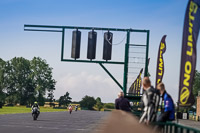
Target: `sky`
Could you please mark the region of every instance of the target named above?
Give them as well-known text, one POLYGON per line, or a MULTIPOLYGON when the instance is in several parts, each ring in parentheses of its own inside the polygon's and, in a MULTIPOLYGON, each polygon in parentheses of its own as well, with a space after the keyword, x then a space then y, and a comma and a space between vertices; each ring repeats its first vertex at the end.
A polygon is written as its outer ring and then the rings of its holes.
MULTIPOLYGON (((61 55, 61 33, 37 32, 30 32, 24 31, 24 24, 45 25, 77 26, 90 27, 121 28, 143 29, 150 30, 150 37, 149 56, 150 60, 149 69, 153 86, 155 83, 155 78, 157 58, 159 44, 163 35, 167 35, 166 42, 167 51, 164 55, 165 69, 163 80, 166 86, 167 91, 172 95, 174 101, 177 101, 179 81, 180 61, 183 27, 185 12, 188 0, 108 0, 97 1, 92 0, 10 0, 0 0, 0 58, 7 61, 15 57, 23 57, 30 60, 35 56, 46 60, 49 65, 53 68, 53 78, 57 81, 56 85, 56 89, 54 93, 56 99, 63 95, 68 91, 73 101, 79 101, 86 95, 97 97, 101 97, 103 102, 114 102, 120 89, 108 75, 103 70, 98 64, 73 63, 60 61, 61 55)), ((124 47, 126 34, 113 31, 113 43, 121 43, 117 45, 113 45, 112 56, 112 61, 124 61, 124 47)), ((123 65, 105 65, 108 69, 121 84, 123 83, 123 65)), ((72 30, 66 30, 65 39, 65 49, 64 58, 70 58, 72 30)), ((97 31, 97 51, 96 60, 102 60, 103 38, 103 31, 97 31)), ((89 31, 82 31, 81 42, 81 59, 86 59, 87 45, 87 35, 89 31)), ((131 43, 144 44, 146 39, 144 34, 131 34, 131 43)), ((200 41, 198 39, 197 46, 197 65, 196 69, 200 71, 199 52, 200 54, 199 45, 200 41)))

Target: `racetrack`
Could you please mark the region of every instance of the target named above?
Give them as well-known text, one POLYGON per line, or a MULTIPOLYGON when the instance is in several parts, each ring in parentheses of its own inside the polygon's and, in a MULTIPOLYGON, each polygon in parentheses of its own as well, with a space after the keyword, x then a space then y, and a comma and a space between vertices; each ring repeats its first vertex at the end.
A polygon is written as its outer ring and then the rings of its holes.
MULTIPOLYGON (((126 113, 122 111, 105 112, 91 111, 79 111, 77 112, 73 111, 71 115, 67 112, 51 112, 41 113, 37 121, 33 121, 33 119, 31 115, 31 113, 21 114, 12 114, 0 115, 0 133, 133 133, 131 132, 139 133, 143 133, 143 132, 147 133, 151 131, 149 128, 138 123, 138 121, 136 117, 132 116, 132 114, 126 113)), ((200 122, 198 122, 187 120, 179 120, 181 124, 196 128, 199 128, 200 122)))
POLYGON ((94 132, 98 124, 98 127, 104 117, 105 119, 109 113, 109 112, 88 111, 76 111, 78 112, 73 111, 71 115, 67 112, 51 112, 41 113, 37 121, 33 121, 31 114, 32 113, 24 114, 18 114, 0 115, 0 133, 83 133, 94 132))

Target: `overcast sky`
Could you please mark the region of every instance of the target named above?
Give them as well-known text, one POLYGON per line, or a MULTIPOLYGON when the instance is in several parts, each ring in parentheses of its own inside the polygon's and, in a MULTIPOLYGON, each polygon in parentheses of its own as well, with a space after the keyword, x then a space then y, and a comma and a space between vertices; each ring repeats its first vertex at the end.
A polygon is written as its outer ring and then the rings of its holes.
MULTIPOLYGON (((167 49, 164 55, 165 68, 165 72, 163 80, 169 93, 171 94, 175 101, 177 100, 179 79, 180 63, 183 23, 185 12, 188 0, 108 0, 55 0, 0 0, 0 59, 9 60, 16 56, 31 59, 35 56, 38 56, 47 61, 53 69, 53 76, 57 82, 55 93, 55 97, 58 98, 67 91, 69 92, 74 102, 80 100, 83 96, 88 95, 96 97, 101 97, 103 102, 113 102, 120 90, 118 86, 109 77, 98 64, 71 63, 60 61, 61 49, 61 33, 33 32, 24 32, 24 24, 54 25, 77 26, 104 27, 119 28, 145 29, 150 30, 150 43, 149 56, 151 59, 149 69, 153 86, 155 83, 155 78, 157 54, 160 41, 163 35, 167 35, 166 41, 167 49)), ((114 43, 123 42, 121 44, 113 46, 112 59, 116 61, 123 61, 125 39, 124 41, 125 34, 114 32, 114 36, 113 39, 114 43)), ((120 65, 105 65, 122 85, 123 82, 123 67, 120 65)), ((99 31, 97 38, 97 59, 102 61, 103 36, 103 31, 99 31)), ((65 58, 70 58, 71 42, 71 34, 72 30, 67 30, 65 37, 65 58)), ((87 43, 87 31, 82 31, 81 50, 81 59, 86 59, 87 43)), ((135 43, 144 44, 146 37, 142 34, 131 34, 131 43, 135 43)), ((200 70, 199 53, 200 53, 199 46, 200 40, 197 43, 197 70, 200 70)))

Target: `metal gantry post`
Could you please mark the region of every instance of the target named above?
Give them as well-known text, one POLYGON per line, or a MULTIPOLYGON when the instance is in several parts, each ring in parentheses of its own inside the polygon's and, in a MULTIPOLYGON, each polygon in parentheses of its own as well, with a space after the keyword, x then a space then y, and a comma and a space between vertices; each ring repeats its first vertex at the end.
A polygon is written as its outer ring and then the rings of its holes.
POLYGON ((147 30, 147 34, 146 47, 146 56, 145 67, 145 71, 144 76, 148 76, 148 68, 149 60, 148 62, 149 58, 148 60, 149 47, 149 30, 147 30))
POLYGON ((127 85, 127 78, 128 74, 127 76, 128 72, 128 58, 129 50, 130 36, 130 32, 128 29, 127 34, 127 38, 125 46, 125 53, 124 64, 125 62, 124 67, 124 76, 123 87, 123 91, 126 97, 127 85))
MULTIPOLYGON (((146 61, 145 70, 145 76, 147 75, 148 71, 148 60, 149 42, 149 30, 130 29, 109 28, 91 27, 84 27, 66 26, 62 26, 44 25, 24 25, 24 31, 35 31, 54 32, 60 32, 62 33, 61 50, 61 61, 69 62, 73 62, 92 63, 98 63, 114 81, 120 88, 123 88, 123 91, 126 97, 127 91, 128 72, 129 59, 129 55, 130 37, 130 33, 133 32, 147 33, 147 41, 146 46, 147 44, 146 53, 146 58, 145 63, 146 61), (68 29, 72 29, 89 30, 94 30, 111 31, 126 32, 127 35, 125 47, 125 52, 124 61, 111 61, 93 60, 82 60, 66 59, 64 56, 64 46, 65 30, 67 30, 68 29), (124 85, 120 85, 120 84, 114 77, 103 65, 104 64, 119 64, 124 65, 123 84, 124 85)), ((132 98, 136 98, 136 99, 138 98, 134 97, 132 98)))
POLYGON ((61 61, 63 61, 64 51, 64 40, 65 34, 65 30, 66 29, 62 28, 62 38, 61 51, 61 61))

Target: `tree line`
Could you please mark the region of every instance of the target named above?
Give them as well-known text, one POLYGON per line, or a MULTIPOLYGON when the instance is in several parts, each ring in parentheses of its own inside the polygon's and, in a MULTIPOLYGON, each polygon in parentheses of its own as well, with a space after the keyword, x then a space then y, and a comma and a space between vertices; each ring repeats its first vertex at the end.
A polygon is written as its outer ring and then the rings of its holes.
POLYGON ((94 97, 90 96, 87 95, 83 97, 81 101, 77 102, 73 102, 71 101, 72 99, 69 95, 69 94, 67 91, 65 95, 60 97, 59 100, 56 101, 59 102, 59 106, 66 107, 70 104, 72 103, 75 104, 80 104, 81 109, 84 110, 84 109, 89 110, 97 110, 99 111, 104 108, 105 109, 113 109, 115 108, 114 103, 102 103, 101 99, 102 98, 98 97, 95 99, 94 97))
MULTIPOLYGON (((30 106, 31 105, 36 101, 40 104, 39 105, 43 106, 46 101, 48 101, 53 104, 53 100, 59 102, 59 106, 67 106, 72 102, 72 98, 70 97, 68 92, 62 96, 57 100, 54 99, 54 97, 53 93, 55 89, 56 82, 54 78, 53 80, 52 73, 52 68, 47 64, 46 60, 42 59, 39 57, 34 57, 33 59, 29 60, 22 57, 15 57, 10 60, 6 61, 0 58, 0 106, 4 105, 5 104, 10 105, 14 105, 18 104, 22 105, 26 105, 30 106)), ((93 110, 93 108, 100 110, 105 106, 109 106, 106 108, 113 108, 113 105, 107 104, 109 105, 105 104, 102 103, 100 98, 94 99, 94 97, 89 96, 85 95, 80 102, 78 102, 83 109, 86 109, 93 110)))
POLYGON ((5 103, 14 105, 18 103, 18 104, 23 105, 31 105, 34 101, 38 101, 39 105, 44 105, 45 99, 45 95, 48 94, 49 101, 53 99, 53 92, 55 89, 56 80, 52 78, 52 68, 47 64, 46 60, 42 59, 39 57, 35 57, 31 60, 28 60, 22 57, 15 57, 10 60, 6 61, 0 58, 0 103, 3 104, 5 103))
POLYGON ((87 96, 86 94, 85 98, 84 96, 80 102, 79 101, 81 109, 95 110, 93 109, 95 109, 99 111, 103 108, 106 109, 113 109, 115 108, 114 103, 102 103, 100 96, 99 98, 98 96, 95 100, 95 98, 91 96, 87 96))

